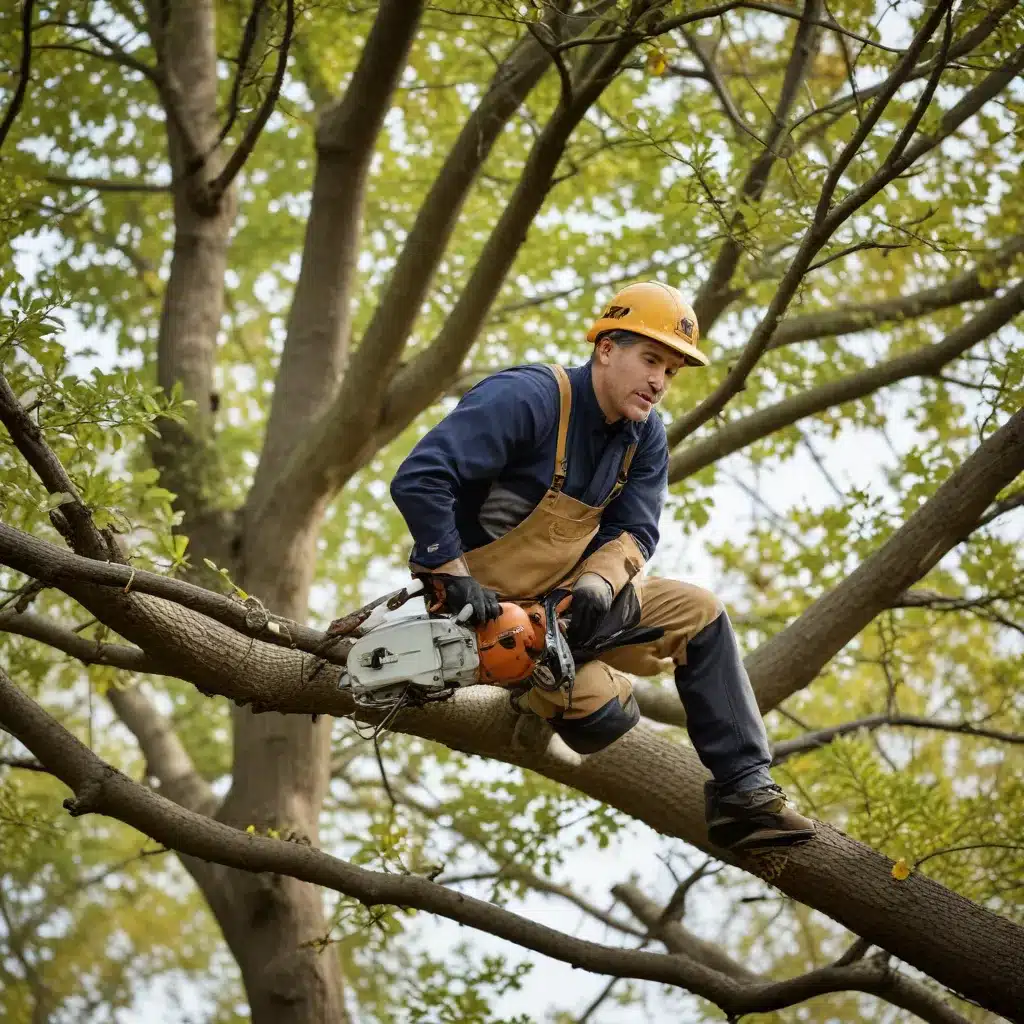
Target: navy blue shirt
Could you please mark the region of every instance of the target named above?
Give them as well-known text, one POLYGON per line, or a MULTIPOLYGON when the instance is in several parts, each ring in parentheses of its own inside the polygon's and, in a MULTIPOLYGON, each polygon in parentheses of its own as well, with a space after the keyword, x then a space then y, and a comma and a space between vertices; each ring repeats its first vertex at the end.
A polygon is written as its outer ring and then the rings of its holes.
MULTIPOLYGON (((415 540, 411 561, 432 569, 495 538, 494 513, 513 509, 513 520, 497 531, 505 532, 538 504, 553 481, 560 403, 558 384, 552 372, 545 366, 522 366, 499 372, 476 385, 463 397, 456 408, 421 439, 400 466, 391 484, 391 495, 415 540)), ((659 540, 658 524, 667 488, 668 446, 663 422, 654 411, 643 424, 624 419, 608 424, 595 396, 589 363, 567 370, 572 388, 572 406, 566 449, 568 472, 563 492, 591 506, 600 506, 612 492, 628 445, 638 442, 625 487, 603 511, 599 530, 586 554, 629 531, 649 559, 659 540)))

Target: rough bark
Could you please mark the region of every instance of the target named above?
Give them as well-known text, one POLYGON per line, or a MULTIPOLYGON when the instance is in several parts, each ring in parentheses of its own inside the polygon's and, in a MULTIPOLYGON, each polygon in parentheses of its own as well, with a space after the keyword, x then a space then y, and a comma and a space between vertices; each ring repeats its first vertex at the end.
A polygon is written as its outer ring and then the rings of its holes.
POLYGON ((183 397, 197 403, 186 424, 163 421, 160 438, 153 443, 153 455, 165 485, 174 492, 189 521, 188 530, 195 530, 210 514, 211 500, 219 486, 215 454, 211 441, 213 378, 217 336, 223 311, 223 294, 229 237, 235 213, 235 196, 230 187, 212 204, 205 202, 205 183, 216 168, 215 156, 201 162, 200 155, 213 147, 217 136, 217 68, 215 11, 212 0, 194 0, 166 5, 151 0, 149 7, 150 34, 158 56, 158 66, 166 86, 168 152, 172 174, 174 237, 169 275, 163 301, 158 338, 157 378, 164 390, 180 387, 183 397))

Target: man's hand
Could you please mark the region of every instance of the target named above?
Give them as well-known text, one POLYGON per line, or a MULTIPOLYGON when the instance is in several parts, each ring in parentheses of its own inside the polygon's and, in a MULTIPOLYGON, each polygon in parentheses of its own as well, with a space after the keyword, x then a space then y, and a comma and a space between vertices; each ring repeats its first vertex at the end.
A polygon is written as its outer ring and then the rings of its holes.
POLYGON ((571 616, 568 638, 570 648, 575 649, 583 646, 594 636, 611 607, 614 596, 612 585, 600 575, 588 572, 583 574, 572 588, 572 601, 569 609, 571 616))
POLYGON ((430 579, 443 587, 444 595, 443 604, 446 610, 456 616, 468 603, 472 608, 472 613, 466 622, 472 627, 499 617, 501 613, 500 604, 495 591, 485 588, 471 576, 452 575, 444 573, 432 573, 430 579))

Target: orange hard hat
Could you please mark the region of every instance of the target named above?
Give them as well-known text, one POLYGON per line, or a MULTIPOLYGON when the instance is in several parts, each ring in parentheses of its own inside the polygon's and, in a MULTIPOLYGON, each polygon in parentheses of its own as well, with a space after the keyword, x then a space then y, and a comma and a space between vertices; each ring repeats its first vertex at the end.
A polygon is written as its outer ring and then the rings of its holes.
POLYGON ((663 344, 684 357, 689 365, 707 366, 710 359, 698 348, 699 328, 694 311, 676 288, 659 282, 643 282, 628 286, 617 293, 587 333, 588 342, 596 343, 601 334, 614 330, 626 330, 646 337, 663 344))
POLYGON ((477 627, 476 632, 480 663, 479 670, 480 682, 498 685, 509 685, 523 680, 533 672, 536 659, 543 649, 543 625, 537 633, 537 623, 524 608, 516 604, 501 602, 501 616, 477 627))

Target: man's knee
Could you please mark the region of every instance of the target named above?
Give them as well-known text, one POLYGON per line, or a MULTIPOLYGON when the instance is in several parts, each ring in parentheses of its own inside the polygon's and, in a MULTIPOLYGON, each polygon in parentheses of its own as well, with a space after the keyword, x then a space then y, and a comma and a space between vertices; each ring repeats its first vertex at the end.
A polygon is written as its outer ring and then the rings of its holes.
POLYGON ((596 711, 582 718, 554 720, 551 724, 554 730, 570 748, 581 754, 593 753, 609 746, 624 735, 636 725, 640 717, 638 706, 634 696, 630 693, 624 704, 619 697, 614 697, 596 711))
POLYGON ((609 745, 630 730, 639 720, 639 712, 628 677, 600 662, 590 662, 579 669, 571 693, 548 692, 536 687, 529 692, 528 704, 535 713, 548 720, 553 728, 570 747, 580 753, 592 753, 609 745))

